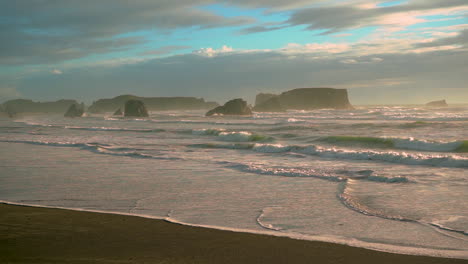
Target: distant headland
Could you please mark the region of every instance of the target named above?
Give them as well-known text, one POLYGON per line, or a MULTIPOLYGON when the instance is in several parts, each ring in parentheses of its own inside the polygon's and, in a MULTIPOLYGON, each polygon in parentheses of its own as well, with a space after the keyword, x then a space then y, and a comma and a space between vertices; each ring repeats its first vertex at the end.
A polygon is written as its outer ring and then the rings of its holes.
POLYGON ((256 96, 254 111, 263 112, 275 112, 287 110, 309 110, 325 108, 340 109, 351 109, 353 108, 350 102, 349 102, 347 89, 323 88, 299 88, 284 92, 279 95, 261 93, 256 96))
POLYGON ((131 100, 141 101, 145 108, 149 111, 188 110, 209 110, 208 115, 216 114, 225 115, 248 115, 253 112, 282 112, 288 110, 308 110, 325 108, 338 109, 352 109, 353 107, 349 101, 347 89, 323 88, 299 88, 283 92, 282 94, 261 93, 257 94, 254 107, 250 106, 241 98, 229 101, 228 105, 222 106, 216 102, 205 101, 203 98, 189 97, 143 97, 132 95, 122 95, 108 99, 99 99, 93 102, 87 109, 75 100, 60 100, 53 102, 35 102, 31 100, 23 99, 17 99, 8 101, 0 105, 0 115, 13 117, 18 114, 31 113, 58 113, 63 114, 67 112, 73 105, 82 107, 88 113, 123 113, 120 109, 124 109, 125 104, 131 100), (237 108, 241 110, 234 110, 230 108, 237 108), (231 101, 238 103, 233 105, 231 101))
POLYGON ((100 99, 94 102, 88 109, 89 112, 94 113, 113 112, 120 108, 123 108, 125 104, 128 100, 138 100, 144 103, 148 111, 181 110, 204 110, 213 108, 220 105, 215 102, 206 102, 203 98, 187 97, 140 97, 132 95, 122 95, 109 99, 100 99))

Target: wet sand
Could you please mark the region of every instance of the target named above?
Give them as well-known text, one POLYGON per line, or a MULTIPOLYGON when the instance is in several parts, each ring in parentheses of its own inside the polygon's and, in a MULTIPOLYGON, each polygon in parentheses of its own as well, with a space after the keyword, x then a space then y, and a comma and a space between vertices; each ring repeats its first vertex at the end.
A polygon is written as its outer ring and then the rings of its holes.
POLYGON ((297 240, 288 238, 245 233, 241 233, 180 225, 157 220, 138 217, 67 210, 0 204, 0 263, 204 263, 344 263, 375 264, 396 263, 401 264, 468 263, 468 260, 438 258, 393 254, 329 243, 297 240))

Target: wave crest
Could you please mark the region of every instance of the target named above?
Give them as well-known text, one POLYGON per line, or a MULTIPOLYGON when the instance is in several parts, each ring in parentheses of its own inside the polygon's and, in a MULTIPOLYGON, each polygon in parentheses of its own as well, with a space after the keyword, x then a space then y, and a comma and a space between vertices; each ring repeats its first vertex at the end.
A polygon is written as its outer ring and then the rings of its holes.
POLYGON ((401 149, 421 151, 440 152, 468 152, 468 141, 439 142, 415 139, 413 138, 390 138, 370 137, 348 136, 330 136, 321 138, 317 141, 342 145, 362 145, 368 147, 401 149))
POLYGON ((156 156, 139 152, 141 149, 125 147, 114 146, 106 144, 100 143, 85 143, 63 142, 35 141, 9 140, 0 140, 0 142, 11 143, 22 143, 26 144, 39 145, 59 147, 74 147, 89 151, 98 154, 110 155, 115 156, 124 156, 128 157, 149 159, 168 160, 181 160, 181 158, 161 156, 156 156))
POLYGON ((376 161, 394 163, 398 164, 443 167, 468 168, 468 158, 452 155, 418 154, 413 153, 397 152, 392 151, 388 152, 375 151, 371 150, 362 151, 358 150, 350 150, 331 148, 325 148, 313 145, 303 146, 290 145, 272 144, 261 144, 257 143, 253 144, 244 144, 240 143, 234 144, 222 144, 211 143, 207 144, 199 144, 191 145, 192 147, 209 148, 251 150, 263 153, 285 153, 289 152, 322 157, 327 158, 351 160, 376 161))
POLYGON ((273 140, 273 138, 265 135, 257 134, 247 131, 229 132, 224 129, 197 129, 192 131, 192 135, 200 135, 217 136, 219 140, 223 141, 236 142, 248 142, 269 141, 273 140))

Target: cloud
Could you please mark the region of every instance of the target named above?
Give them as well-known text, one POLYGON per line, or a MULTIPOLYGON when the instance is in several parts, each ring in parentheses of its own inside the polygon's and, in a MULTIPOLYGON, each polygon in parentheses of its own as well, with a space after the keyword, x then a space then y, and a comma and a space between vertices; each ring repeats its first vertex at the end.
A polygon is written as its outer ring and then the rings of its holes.
MULTIPOLYGON (((435 14, 457 14, 463 17, 468 11, 466 0, 412 0, 405 4, 383 7, 360 0, 344 1, 316 0, 226 0, 222 1, 208 0, 190 0, 171 1, 135 0, 130 2, 125 0, 73 1, 40 0, 42 1, 4 1, 0 10, 0 65, 50 64, 95 55, 126 51, 136 47, 147 49, 144 45, 152 41, 152 36, 160 34, 171 34, 174 30, 183 28, 193 30, 227 27, 247 26, 239 31, 242 35, 277 30, 292 26, 304 25, 311 30, 324 30, 325 34, 338 32, 348 29, 372 25, 380 25, 395 31, 412 24, 426 21, 420 16, 435 14), (264 14, 275 13, 290 18, 277 22, 258 22, 254 17, 222 15, 202 7, 214 4, 245 9, 257 8, 263 10, 264 14)), ((164 49, 148 50, 141 55, 158 55, 172 52, 164 49)))
POLYGON ((219 49, 214 49, 210 47, 208 48, 203 48, 192 52, 195 54, 208 57, 213 57, 221 54, 230 53, 234 51, 234 49, 225 45, 224 45, 219 49))
POLYGON ((351 45, 343 43, 314 43, 302 44, 291 43, 282 49, 283 52, 288 53, 301 53, 328 54, 326 55, 334 54, 334 55, 348 51, 351 49, 351 45))
POLYGON ((50 72, 55 75, 59 75, 63 73, 61 70, 55 69, 50 72))
POLYGON ((330 2, 327 0, 227 0, 221 2, 235 6, 239 6, 249 8, 265 8, 270 9, 271 12, 275 11, 290 10, 306 7, 309 7, 315 5, 330 2))
MULTIPOLYGON (((452 46, 461 46, 468 47, 468 29, 464 29, 453 36, 444 38, 436 39, 432 41, 418 44, 419 47, 431 47, 452 46)), ((441 35, 444 36, 446 35, 441 35)))
POLYGON ((63 1, 45 0, 43 1, 3 1, 0 11, 0 46, 0 64, 29 64, 52 63, 87 56, 93 54, 105 53, 123 50, 129 47, 145 43, 147 39, 140 36, 122 36, 127 33, 144 31, 171 30, 182 28, 204 29, 208 28, 236 26, 252 23, 255 19, 248 17, 226 17, 198 8, 199 5, 211 3, 207 0, 190 1, 186 0, 174 1, 135 0, 130 2, 125 0, 103 0, 63 1))
POLYGON ((148 60, 137 63, 121 65, 114 67, 102 67, 70 69, 58 79, 49 74, 39 75, 22 80, 18 85, 18 90, 23 94, 36 100, 54 100, 62 98, 82 98, 89 101, 130 93, 146 96, 195 96, 222 102, 235 97, 242 97, 252 101, 258 92, 279 92, 300 87, 335 87, 350 88, 353 104, 370 103, 409 103, 426 102, 433 98, 445 98, 453 102, 468 102, 468 89, 466 89, 468 65, 468 52, 463 50, 453 50, 421 53, 377 54, 358 56, 351 56, 345 53, 338 56, 330 56, 307 52, 291 54, 281 50, 265 51, 237 51, 226 46, 226 48, 205 50, 203 55, 194 53, 148 60), (356 64, 344 64, 341 60, 356 60, 356 64), (448 88, 453 92, 447 93, 448 88))
POLYGON ((288 26, 284 25, 278 26, 279 23, 263 23, 265 24, 249 27, 245 28, 239 31, 240 34, 250 34, 264 32, 273 31, 285 28, 288 26))
POLYGON ((386 7, 380 7, 373 5, 342 4, 333 6, 324 6, 302 9, 295 11, 288 20, 287 23, 293 26, 300 25, 306 25, 308 30, 326 30, 325 34, 334 33, 349 29, 368 26, 383 26, 399 28, 427 21, 420 17, 422 16, 447 14, 466 13, 468 10, 468 3, 464 0, 415 0, 404 4, 386 7))
POLYGON ((384 59, 377 57, 369 57, 365 58, 361 58, 349 59, 344 59, 340 61, 341 63, 348 64, 357 64, 362 63, 360 64, 369 63, 379 63, 383 61, 384 61, 384 59))
POLYGON ((345 64, 357 64, 358 62, 357 60, 353 59, 347 59, 339 61, 345 64))

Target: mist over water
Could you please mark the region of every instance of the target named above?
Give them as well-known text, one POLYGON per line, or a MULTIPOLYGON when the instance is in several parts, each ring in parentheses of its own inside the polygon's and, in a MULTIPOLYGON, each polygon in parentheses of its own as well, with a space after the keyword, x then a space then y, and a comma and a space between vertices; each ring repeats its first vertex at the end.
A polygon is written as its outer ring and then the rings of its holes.
POLYGON ((251 117, 204 117, 204 112, 183 111, 153 112, 148 119, 121 119, 108 114, 69 119, 58 116, 35 116, 14 120, 0 120, 0 200, 19 203, 116 212, 155 216, 186 224, 259 232, 343 243, 389 251, 468 258, 468 121, 468 107, 430 109, 415 107, 382 107, 341 110, 290 111, 284 113, 256 113, 251 117))

